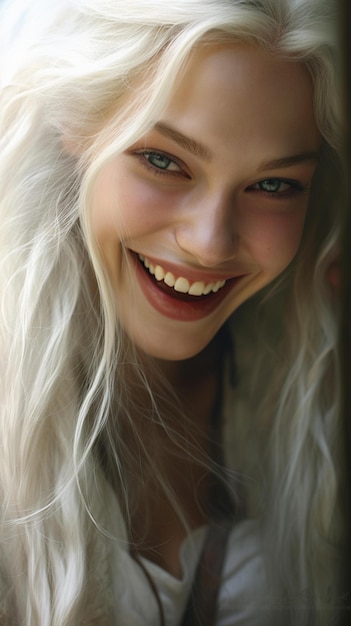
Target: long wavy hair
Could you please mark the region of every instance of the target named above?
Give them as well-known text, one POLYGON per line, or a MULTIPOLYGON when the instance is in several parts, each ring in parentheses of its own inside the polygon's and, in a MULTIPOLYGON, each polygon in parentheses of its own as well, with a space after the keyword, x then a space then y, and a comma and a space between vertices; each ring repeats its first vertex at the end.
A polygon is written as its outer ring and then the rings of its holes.
MULTIPOLYGON (((278 317, 285 343, 275 349, 273 360, 280 377, 272 375, 262 411, 254 408, 254 424, 269 415, 265 508, 268 559, 277 578, 291 597, 308 587, 315 596, 314 607, 322 602, 325 592, 324 566, 328 570, 339 538, 338 498, 339 406, 337 343, 337 308, 325 278, 337 244, 341 197, 340 159, 342 130, 339 102, 336 20, 330 0, 174 0, 171 8, 162 0, 62 0, 49 6, 42 0, 5 0, 0 16, 1 66, 0 125, 0 200, 1 370, 0 459, 1 623, 49 626, 78 625, 93 615, 88 599, 99 594, 99 581, 93 576, 103 536, 108 535, 108 512, 102 510, 110 492, 105 469, 119 477, 120 492, 134 489, 126 484, 125 469, 132 460, 129 439, 118 426, 129 419, 143 464, 158 474, 150 452, 133 420, 132 384, 146 390, 153 408, 148 421, 160 419, 157 400, 152 394, 141 361, 118 324, 115 301, 90 225, 90 208, 95 179, 107 161, 127 148, 153 126, 165 107, 192 48, 201 42, 244 41, 273 52, 285 60, 297 59, 308 66, 314 85, 315 117, 324 142, 301 247, 295 261, 271 292, 258 295, 267 318, 278 317), (284 293, 285 308, 275 308, 278 294, 284 293), (105 451, 106 468, 101 461, 101 446, 105 451)), ((260 356, 253 345, 256 379, 262 381, 267 352, 273 353, 266 337, 260 356)), ((119 540, 127 541, 128 506, 118 513, 119 540)), ((297 624, 312 623, 308 614, 298 614, 297 624)), ((181 449, 182 443, 169 427, 171 441, 181 449)), ((244 352, 250 343, 250 329, 245 336, 244 352)), ((103 609, 96 616, 96 623, 103 624, 103 609)), ((257 310, 257 297, 248 306, 257 310)))

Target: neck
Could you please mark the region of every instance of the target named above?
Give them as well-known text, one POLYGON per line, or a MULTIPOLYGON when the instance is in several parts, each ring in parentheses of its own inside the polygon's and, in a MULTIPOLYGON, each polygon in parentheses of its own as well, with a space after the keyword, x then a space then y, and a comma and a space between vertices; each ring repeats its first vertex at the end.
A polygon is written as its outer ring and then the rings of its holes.
POLYGON ((181 392, 186 388, 192 385, 203 382, 205 378, 218 372, 222 356, 223 348, 222 342, 217 335, 202 351, 189 359, 178 361, 170 361, 155 359, 155 363, 157 368, 176 392, 181 392))
MULTIPOLYGON (((160 428, 157 437, 152 437, 148 449, 152 456, 153 470, 157 465, 157 471, 150 474, 145 486, 132 507, 131 541, 137 546, 140 553, 177 576, 181 575, 179 556, 180 545, 186 534, 184 519, 190 528, 196 528, 206 523, 208 519, 208 507, 211 485, 211 459, 213 459, 213 426, 211 422, 220 382, 221 362, 224 343, 221 339, 215 338, 202 352, 189 360, 173 362, 156 360, 155 364, 178 397, 180 403, 179 407, 172 406, 173 415, 169 413, 169 404, 165 408, 172 438, 160 428), (182 516, 159 482, 157 476, 163 477, 175 495, 182 512, 182 516), (149 513, 149 524, 145 526, 145 511, 157 511, 156 515, 149 513)), ((145 423, 142 410, 139 417, 140 430, 145 423)), ((143 442, 147 441, 150 426, 142 437, 143 442)), ((161 394, 159 406, 161 414, 163 407, 161 394)), ((157 382, 154 393, 158 392, 157 382)))

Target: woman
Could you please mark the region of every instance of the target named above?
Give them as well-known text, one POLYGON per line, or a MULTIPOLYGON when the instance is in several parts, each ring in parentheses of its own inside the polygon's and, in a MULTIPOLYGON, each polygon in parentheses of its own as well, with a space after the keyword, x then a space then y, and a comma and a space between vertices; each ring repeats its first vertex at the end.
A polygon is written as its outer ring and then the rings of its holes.
POLYGON ((336 303, 325 276, 335 257, 342 186, 339 161, 341 129, 336 81, 335 22, 329 2, 321 0, 217 0, 177 0, 171 7, 157 0, 65 0, 49 12, 41 2, 7 1, 1 16, 3 47, 1 113, 1 289, 3 377, 1 420, 2 574, 2 623, 34 625, 121 624, 197 624, 330 623, 333 596, 338 588, 338 563, 342 526, 339 502, 340 448, 336 343, 336 303))

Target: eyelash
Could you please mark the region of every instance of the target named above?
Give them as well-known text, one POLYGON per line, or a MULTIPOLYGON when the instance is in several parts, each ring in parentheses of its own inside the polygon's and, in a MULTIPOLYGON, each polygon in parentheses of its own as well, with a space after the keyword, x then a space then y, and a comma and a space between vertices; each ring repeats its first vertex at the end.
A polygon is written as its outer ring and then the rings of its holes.
MULTIPOLYGON (((161 151, 149 149, 146 149, 135 152, 142 166, 156 176, 178 177, 190 179, 191 177, 185 170, 183 166, 173 157, 167 153, 161 151), (148 159, 148 157, 153 157, 160 157, 169 160, 169 164, 175 164, 180 170, 176 171, 162 168, 152 164, 148 159)), ((276 177, 270 177, 262 180, 248 187, 246 191, 262 193, 267 197, 278 199, 286 198, 298 193, 302 193, 309 190, 296 180, 287 179, 276 177), (266 191, 263 189, 256 189, 254 188, 264 183, 276 183, 289 185, 289 188, 282 192, 276 191, 266 191)))
POLYGON ((154 175, 159 176, 168 176, 185 178, 190 179, 190 175, 186 172, 183 166, 175 159, 166 153, 161 151, 155 150, 141 150, 134 153, 138 158, 142 166, 144 167, 154 175), (177 171, 167 169, 163 169, 152 164, 147 158, 152 156, 156 157, 160 157, 169 160, 169 165, 174 164, 180 169, 177 171))
POLYGON ((287 179, 276 177, 272 177, 261 180, 247 188, 247 191, 254 192, 263 193, 265 196, 276 199, 289 197, 297 193, 302 193, 308 190, 299 182, 295 180, 287 179), (283 191, 266 191, 263 189, 256 188, 260 185, 262 185, 265 183, 270 183, 272 184, 277 183, 280 185, 287 185, 290 187, 283 191))

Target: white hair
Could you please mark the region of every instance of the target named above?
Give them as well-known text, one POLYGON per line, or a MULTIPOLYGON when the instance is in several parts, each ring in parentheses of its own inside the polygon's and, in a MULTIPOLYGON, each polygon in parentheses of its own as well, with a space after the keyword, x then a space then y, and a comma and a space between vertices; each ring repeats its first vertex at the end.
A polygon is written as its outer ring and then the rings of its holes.
MULTIPOLYGON (((194 46, 202 41, 216 42, 228 38, 260 45, 285 59, 299 59, 307 66, 313 77, 316 120, 324 141, 320 170, 315 182, 304 237, 298 257, 280 283, 282 292, 290 294, 280 322, 286 341, 274 354, 280 383, 265 400, 271 432, 266 524, 272 545, 271 563, 291 596, 309 586, 319 602, 325 592, 320 560, 328 567, 332 560, 325 553, 337 544, 338 497, 339 407, 336 310, 326 283, 326 270, 336 248, 341 196, 335 186, 341 179, 338 157, 341 149, 342 125, 340 120, 335 21, 331 0, 175 0, 171 7, 163 0, 62 0, 48 4, 42 0, 8 0, 0 11, 0 82, 0 169, 1 403, 0 426, 1 567, 4 581, 0 606, 4 624, 15 622, 53 626, 83 623, 91 608, 86 598, 99 592, 93 573, 100 525, 106 526, 100 510, 108 485, 95 451, 99 440, 109 441, 114 470, 122 476, 128 450, 113 448, 110 421, 112 406, 117 417, 131 414, 128 380, 125 371, 126 354, 133 355, 139 383, 147 385, 141 365, 116 322, 115 304, 89 221, 92 190, 99 171, 108 160, 128 147, 155 123, 168 102, 175 81, 194 46), (92 285, 91 266, 97 283, 98 297, 92 285), (87 561, 88 545, 95 557, 87 561)), ((277 310, 273 295, 262 304, 266 316, 277 310)), ((151 463, 150 455, 138 437, 144 460, 151 463)), ((297 616, 299 626, 311 617, 297 616)))

